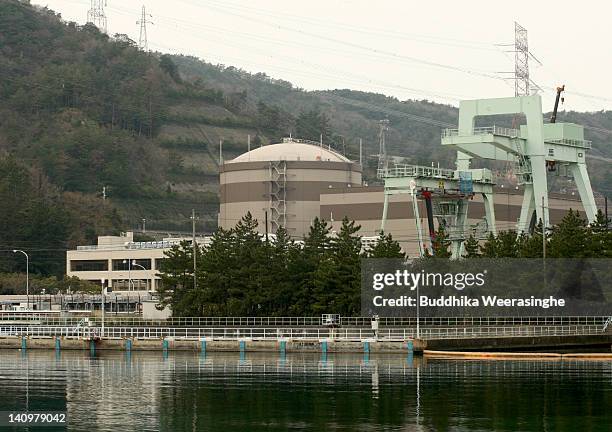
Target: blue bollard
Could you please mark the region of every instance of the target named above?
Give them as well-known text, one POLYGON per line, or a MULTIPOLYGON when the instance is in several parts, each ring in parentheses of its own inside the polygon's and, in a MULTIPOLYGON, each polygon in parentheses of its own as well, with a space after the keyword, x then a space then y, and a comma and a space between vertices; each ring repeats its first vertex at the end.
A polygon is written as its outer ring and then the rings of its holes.
POLYGON ((132 340, 130 339, 126 339, 125 346, 125 350, 128 352, 130 352, 132 348, 132 340))
POLYGON ((322 341, 321 344, 321 348, 322 354, 324 354, 326 355, 328 350, 328 346, 327 341, 322 341))
POLYGON ((369 354, 370 352, 370 345, 369 341, 365 341, 364 344, 364 353, 365 353, 369 354))
POLYGON ((61 343, 59 338, 56 338, 55 341, 55 349, 56 351, 60 351, 61 347, 61 343))
POLYGON ((90 339, 90 352, 92 356, 95 355, 95 350, 96 352, 95 345, 95 341, 92 339, 90 339))
POLYGON ((246 341, 242 340, 239 342, 240 352, 240 362, 244 362, 246 359, 245 351, 246 347, 246 341))
POLYGON ((162 347, 163 351, 168 351, 169 347, 169 341, 166 339, 165 338, 162 342, 162 347))
POLYGON ((407 344, 407 348, 408 352, 407 361, 410 365, 411 364, 413 363, 414 345, 413 341, 408 341, 407 344))
POLYGON ((201 353, 205 354, 206 352, 206 339, 202 339, 201 342, 201 353))
POLYGON ((21 342, 21 348, 24 352, 27 348, 27 339, 24 337, 22 337, 21 342))
POLYGON ((281 357, 284 357, 286 354, 286 341, 282 340, 284 341, 280 341, 280 351, 281 357))

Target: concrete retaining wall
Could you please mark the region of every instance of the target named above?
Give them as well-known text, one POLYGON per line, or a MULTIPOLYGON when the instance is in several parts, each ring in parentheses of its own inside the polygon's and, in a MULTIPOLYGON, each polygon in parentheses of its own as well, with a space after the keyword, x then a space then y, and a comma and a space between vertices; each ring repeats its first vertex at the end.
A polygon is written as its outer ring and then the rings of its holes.
POLYGON ((26 349, 56 349, 67 350, 94 350, 185 351, 238 352, 242 351, 261 352, 278 352, 373 353, 396 353, 421 352, 425 350, 450 351, 520 351, 565 350, 574 348, 597 348, 609 353, 612 348, 612 334, 602 334, 600 335, 576 336, 501 337, 496 338, 455 339, 398 341, 394 342, 367 340, 359 342, 330 340, 310 341, 285 339, 281 340, 194 340, 172 339, 106 339, 93 341, 74 338, 32 338, 10 337, 0 338, 0 348, 21 349, 25 345, 26 349))
MULTIPOLYGON (((358 342, 336 341, 298 341, 288 340, 280 341, 244 340, 208 340, 204 342, 197 340, 147 339, 105 339, 94 341, 93 345, 96 350, 128 350, 151 351, 169 350, 176 351, 199 351, 204 350, 214 352, 238 352, 242 351, 261 352, 320 352, 333 353, 337 352, 356 353, 368 352, 377 353, 409 353, 409 342, 393 342, 371 341, 358 342)), ((25 338, 26 349, 57 349, 57 339, 61 350, 88 350, 92 348, 92 341, 73 338, 25 338)), ((19 349, 23 348, 24 339, 17 337, 0 338, 0 349, 19 349)), ((424 344, 420 341, 416 340, 411 343, 412 351, 422 351, 424 344)))

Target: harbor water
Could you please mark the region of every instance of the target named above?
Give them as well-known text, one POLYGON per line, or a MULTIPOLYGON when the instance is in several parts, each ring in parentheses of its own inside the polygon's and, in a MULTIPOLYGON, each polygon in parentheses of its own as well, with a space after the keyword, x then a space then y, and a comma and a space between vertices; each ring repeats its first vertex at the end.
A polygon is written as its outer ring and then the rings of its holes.
POLYGON ((66 411, 67 426, 56 430, 93 431, 270 431, 303 430, 371 431, 382 430, 413 431, 543 431, 609 431, 612 424, 612 361, 530 360, 525 361, 437 360, 397 355, 266 354, 254 353, 114 352, 2 350, 0 354, 0 411, 66 411))

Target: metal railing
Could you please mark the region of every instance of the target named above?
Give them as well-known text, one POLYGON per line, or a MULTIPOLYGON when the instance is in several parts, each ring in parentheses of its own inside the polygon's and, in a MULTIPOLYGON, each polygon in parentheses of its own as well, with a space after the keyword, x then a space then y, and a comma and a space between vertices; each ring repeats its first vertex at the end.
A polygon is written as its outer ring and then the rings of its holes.
MULTIPOLYGON (((378 329, 378 333, 371 329, 360 328, 281 328, 251 327, 247 328, 195 327, 105 327, 103 337, 113 339, 131 338, 138 339, 161 339, 165 338, 195 340, 205 339, 220 340, 280 340, 284 339, 314 341, 324 340, 359 341, 374 339, 381 341, 402 341, 416 338, 416 327, 378 329)), ((600 325, 568 325, 564 326, 493 326, 471 327, 421 327, 419 336, 424 339, 453 339, 522 336, 546 336, 591 335, 605 334, 600 325)), ((62 337, 93 338, 102 336, 101 327, 53 326, 0 326, 0 337, 62 337)))
MULTIPOLYGON (((324 325, 321 317, 180 317, 163 319, 146 319, 139 317, 116 316, 108 312, 105 318, 105 326, 171 327, 315 327, 324 325)), ((423 326, 436 326, 447 327, 460 326, 464 327, 521 325, 528 326, 590 325, 604 326, 609 316, 573 316, 499 317, 421 317, 418 322, 423 326)), ((0 324, 63 326, 77 325, 83 317, 66 317, 44 314, 35 314, 7 313, 0 313, 0 324)), ((379 327, 396 327, 415 326, 417 321, 416 317, 379 317, 379 327)), ((340 327, 371 327, 371 317, 340 317, 340 327)), ((90 323, 95 326, 99 326, 101 322, 101 317, 88 317, 90 323)))
POLYGON ((546 142, 547 143, 562 145, 581 148, 590 149, 592 148, 592 141, 588 140, 580 140, 565 138, 560 139, 547 139, 546 142))
POLYGON ((379 178, 398 177, 425 177, 429 178, 452 179, 454 175, 454 170, 450 169, 412 165, 407 165, 399 164, 389 168, 382 168, 377 170, 377 175, 379 178))
POLYGON ((472 133, 465 135, 461 135, 459 129, 444 129, 442 133, 442 138, 457 136, 485 135, 490 134, 508 137, 513 138, 520 137, 520 130, 512 128, 501 127, 494 125, 487 127, 477 127, 472 130, 472 133))

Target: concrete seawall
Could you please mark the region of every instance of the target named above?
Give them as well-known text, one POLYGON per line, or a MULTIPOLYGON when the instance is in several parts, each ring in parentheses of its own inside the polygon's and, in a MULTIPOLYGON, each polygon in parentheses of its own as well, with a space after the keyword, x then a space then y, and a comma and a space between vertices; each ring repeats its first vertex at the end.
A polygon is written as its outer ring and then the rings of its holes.
POLYGON ((402 341, 381 341, 373 340, 353 341, 325 339, 319 340, 293 340, 289 339, 267 340, 236 339, 232 340, 196 339, 107 338, 94 340, 71 337, 0 337, 0 349, 45 349, 78 350, 173 351, 184 351, 239 352, 243 351, 260 352, 291 352, 356 353, 394 353, 403 354, 427 350, 440 351, 551 351, 578 349, 595 349, 599 352, 612 352, 612 333, 599 335, 506 337, 488 338, 414 340, 402 341))
POLYGON ((324 340, 318 341, 304 341, 280 340, 276 341, 258 340, 195 340, 163 339, 108 339, 88 340, 73 338, 56 337, 50 338, 33 338, 8 337, 0 339, 0 349, 24 349, 99 350, 112 350, 157 351, 163 350, 184 351, 238 352, 242 351, 261 352, 294 352, 361 353, 365 352, 380 353, 398 353, 419 352, 424 349, 424 342, 417 340, 405 342, 401 341, 365 341, 361 342, 324 340))

